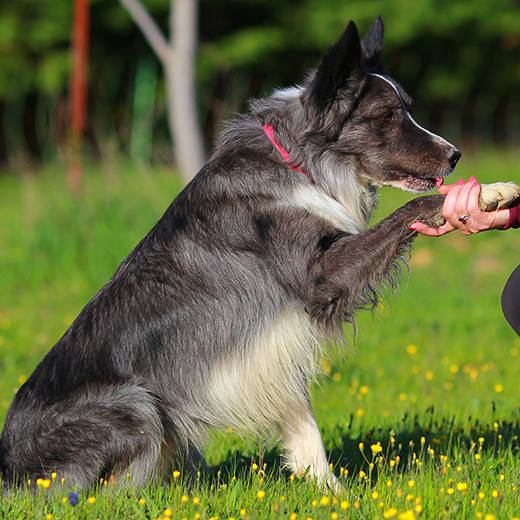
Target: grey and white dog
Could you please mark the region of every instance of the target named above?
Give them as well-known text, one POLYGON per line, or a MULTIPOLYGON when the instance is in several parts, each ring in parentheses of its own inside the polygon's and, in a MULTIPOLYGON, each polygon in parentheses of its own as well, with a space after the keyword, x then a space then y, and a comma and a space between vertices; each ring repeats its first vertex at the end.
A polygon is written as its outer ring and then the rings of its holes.
MULTIPOLYGON (((344 321, 353 321, 354 311, 375 305, 387 284, 395 285, 394 271, 416 235, 408 226, 415 221, 441 225, 443 196, 435 195, 415 198, 367 230, 376 199, 376 186, 389 185, 418 194, 433 189, 437 180, 451 174, 461 154, 454 146, 418 125, 411 116, 409 96, 382 68, 383 22, 378 18, 363 41, 352 21, 301 87, 279 91, 250 105, 248 113, 231 122, 218 141, 211 159, 174 201, 157 224, 122 263, 107 284, 91 300, 17 393, 9 410, 0 443, 0 466, 3 484, 8 488, 55 473, 68 484, 85 490, 108 476, 124 482, 129 471, 132 485, 142 486, 151 478, 167 477, 177 468, 187 476, 195 474, 204 462, 202 453, 211 429, 228 427, 281 437, 287 467, 297 475, 307 474, 325 486, 336 487, 309 400, 307 382, 315 377, 324 339, 339 339, 344 321)), ((502 191, 491 189, 490 205, 502 191)))

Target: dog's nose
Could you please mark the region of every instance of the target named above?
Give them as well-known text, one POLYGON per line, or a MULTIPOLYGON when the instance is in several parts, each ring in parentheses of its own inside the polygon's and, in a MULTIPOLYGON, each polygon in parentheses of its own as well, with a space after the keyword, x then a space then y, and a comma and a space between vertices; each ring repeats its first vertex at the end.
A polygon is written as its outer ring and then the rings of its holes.
POLYGON ((452 155, 448 155, 448 158, 451 168, 454 169, 462 155, 461 152, 455 149, 451 154, 452 155))

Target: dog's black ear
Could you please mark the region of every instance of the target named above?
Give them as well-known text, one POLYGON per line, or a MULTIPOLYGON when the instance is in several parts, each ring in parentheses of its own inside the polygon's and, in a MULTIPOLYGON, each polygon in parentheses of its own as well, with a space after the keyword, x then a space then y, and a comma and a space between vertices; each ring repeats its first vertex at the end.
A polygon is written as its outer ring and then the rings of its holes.
POLYGON ((355 23, 350 21, 339 40, 329 48, 322 58, 318 67, 307 83, 304 98, 304 103, 311 116, 315 117, 327 111, 338 97, 339 92, 347 88, 350 80, 354 77, 358 80, 358 75, 361 71, 363 54, 359 34, 355 23))
POLYGON ((379 15, 374 22, 366 36, 361 43, 368 70, 374 72, 382 72, 382 68, 383 68, 381 56, 384 42, 384 24, 381 16, 379 15))

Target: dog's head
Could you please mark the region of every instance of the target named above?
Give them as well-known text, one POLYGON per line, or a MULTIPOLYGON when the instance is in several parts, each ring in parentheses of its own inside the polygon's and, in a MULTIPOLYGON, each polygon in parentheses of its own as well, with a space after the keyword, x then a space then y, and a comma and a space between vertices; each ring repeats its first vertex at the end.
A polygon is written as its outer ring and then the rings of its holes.
POLYGON ((411 99, 397 82, 384 74, 381 58, 384 35, 383 20, 378 16, 365 38, 361 41, 356 25, 350 22, 339 40, 326 52, 317 68, 307 81, 301 95, 301 101, 304 107, 307 126, 315 141, 320 142, 338 158, 355 156, 358 175, 377 185, 388 185, 415 193, 429 191, 444 177, 451 174, 461 155, 457 149, 445 140, 421 127, 413 118, 411 112, 411 99))

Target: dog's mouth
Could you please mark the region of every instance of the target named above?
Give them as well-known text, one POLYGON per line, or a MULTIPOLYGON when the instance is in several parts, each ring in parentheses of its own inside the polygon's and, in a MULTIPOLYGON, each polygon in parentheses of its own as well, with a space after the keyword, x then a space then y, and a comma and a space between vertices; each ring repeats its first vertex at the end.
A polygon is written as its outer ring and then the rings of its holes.
POLYGON ((442 177, 436 177, 428 178, 418 177, 411 174, 392 169, 389 171, 397 178, 394 182, 398 184, 400 188, 406 191, 416 192, 417 193, 430 191, 443 182, 442 177))

